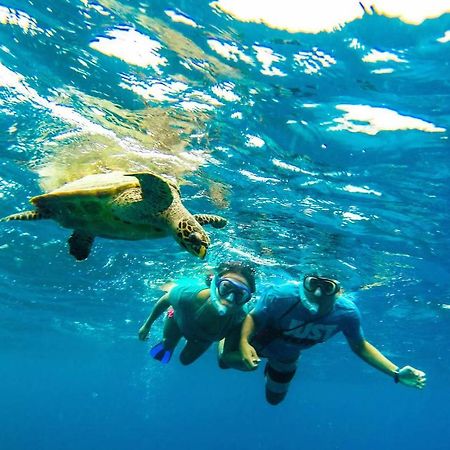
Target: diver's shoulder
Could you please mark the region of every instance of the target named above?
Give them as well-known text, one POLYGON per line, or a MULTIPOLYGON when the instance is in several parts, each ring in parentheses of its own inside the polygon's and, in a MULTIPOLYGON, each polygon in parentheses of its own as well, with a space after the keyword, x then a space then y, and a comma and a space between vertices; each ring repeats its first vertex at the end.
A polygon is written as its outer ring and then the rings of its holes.
POLYGON ((353 312, 359 312, 359 309, 355 303, 349 298, 344 295, 342 295, 336 300, 335 307, 340 310, 342 311, 353 312))
POLYGON ((283 281, 284 282, 274 284, 267 287, 264 291, 264 297, 281 298, 293 298, 297 299, 299 290, 299 282, 283 281))
POLYGON ((182 297, 189 296, 196 296, 200 291, 208 289, 204 282, 194 279, 183 279, 175 282, 175 284, 170 291, 170 296, 174 296, 174 295, 182 297))

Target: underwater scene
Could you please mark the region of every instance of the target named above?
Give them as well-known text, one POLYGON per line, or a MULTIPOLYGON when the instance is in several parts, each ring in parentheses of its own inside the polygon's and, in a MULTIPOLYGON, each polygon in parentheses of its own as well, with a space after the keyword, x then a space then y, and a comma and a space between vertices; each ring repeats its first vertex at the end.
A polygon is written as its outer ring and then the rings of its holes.
POLYGON ((127 0, 0 0, 0 417, 0 450, 122 450, 337 449, 434 450, 450 448, 450 239, 450 184, 450 0, 339 0, 294 1, 219 0, 137 1, 127 0))

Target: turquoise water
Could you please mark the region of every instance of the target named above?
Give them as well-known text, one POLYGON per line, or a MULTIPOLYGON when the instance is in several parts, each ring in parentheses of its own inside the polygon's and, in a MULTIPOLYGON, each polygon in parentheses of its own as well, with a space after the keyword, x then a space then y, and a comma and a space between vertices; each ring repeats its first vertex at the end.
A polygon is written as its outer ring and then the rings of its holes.
POLYGON ((77 264, 67 252, 68 232, 52 221, 2 223, 0 229, 0 399, 0 449, 227 449, 231 448, 282 449, 448 448, 450 286, 449 281, 449 144, 449 13, 416 25, 369 11, 334 32, 294 33, 242 20, 207 2, 68 1, 51 2, 11 1, 0 5, 0 216, 29 209, 28 198, 86 174, 117 170, 154 170, 178 180, 186 207, 192 212, 221 214, 230 221, 224 230, 207 229, 213 242, 204 262, 182 250, 172 238, 132 242, 97 239, 90 258, 77 264), (264 402, 262 370, 250 374, 218 370, 213 349, 193 366, 183 368, 176 358, 164 368, 149 358, 148 349, 159 337, 155 331, 147 344, 137 340, 137 331, 159 295, 162 283, 178 277, 199 276, 226 258, 248 260, 258 267, 258 291, 274 282, 315 269, 336 275, 361 309, 366 337, 399 365, 410 364, 427 372, 429 382, 424 392, 404 388, 356 359, 341 336, 305 353, 287 400, 275 409, 264 402))

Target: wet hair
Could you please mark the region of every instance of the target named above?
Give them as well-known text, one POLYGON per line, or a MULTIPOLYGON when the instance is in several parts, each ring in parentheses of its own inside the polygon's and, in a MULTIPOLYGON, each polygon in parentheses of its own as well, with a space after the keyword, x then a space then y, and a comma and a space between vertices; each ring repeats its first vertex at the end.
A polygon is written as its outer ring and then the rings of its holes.
MULTIPOLYGON (((229 261, 221 263, 214 271, 219 277, 220 277, 227 273, 235 273, 240 275, 246 279, 247 283, 250 289, 253 294, 256 290, 255 276, 256 272, 254 268, 250 264, 242 262, 236 261, 229 261)), ((209 275, 206 281, 208 286, 210 286, 212 277, 209 275)))

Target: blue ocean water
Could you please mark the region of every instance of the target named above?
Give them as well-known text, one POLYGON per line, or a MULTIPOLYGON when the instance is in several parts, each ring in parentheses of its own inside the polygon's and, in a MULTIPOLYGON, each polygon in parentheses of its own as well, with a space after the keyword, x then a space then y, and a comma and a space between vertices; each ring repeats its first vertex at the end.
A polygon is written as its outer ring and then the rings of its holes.
MULTIPOLYGON (((155 170, 178 180, 188 210, 222 215, 230 221, 224 230, 208 229, 213 243, 204 262, 184 252, 172 238, 132 242, 97 239, 90 257, 79 264, 68 254, 66 242, 70 232, 50 221, 1 223, 0 230, 0 449, 245 449, 448 449, 450 440, 448 425, 450 368, 449 200, 449 13, 414 24, 369 10, 331 32, 292 32, 242 20, 214 4, 197 0, 154 2, 68 0, 53 2, 23 0, 0 2, 0 216, 28 209, 28 198, 86 174, 117 170, 155 170), (258 292, 278 280, 298 277, 308 269, 336 275, 361 309, 366 338, 399 366, 410 364, 427 372, 428 386, 423 392, 400 386, 354 357, 342 336, 306 352, 286 401, 275 408, 265 403, 262 369, 252 373, 219 370, 213 348, 192 366, 182 367, 176 357, 165 367, 150 359, 147 349, 157 341, 160 321, 145 344, 136 335, 167 280, 200 275, 227 258, 251 261, 258 268, 258 292)), ((306 2, 298 2, 299 14, 307 12, 306 2)))

